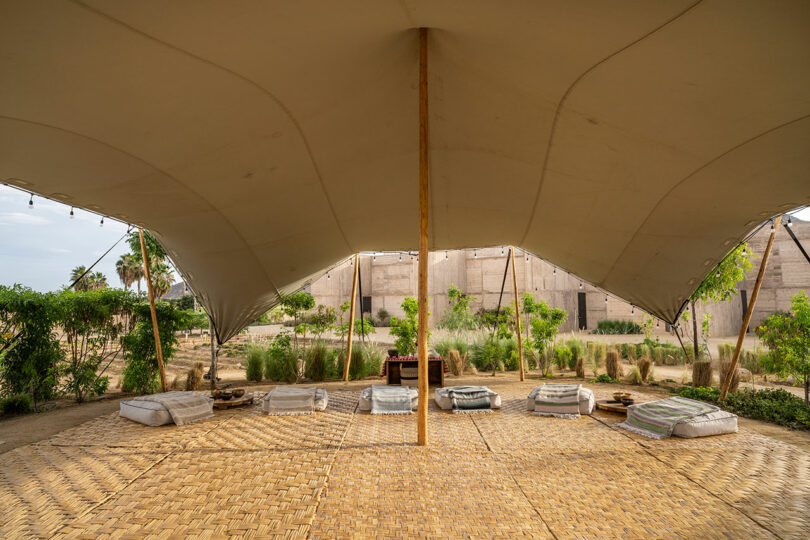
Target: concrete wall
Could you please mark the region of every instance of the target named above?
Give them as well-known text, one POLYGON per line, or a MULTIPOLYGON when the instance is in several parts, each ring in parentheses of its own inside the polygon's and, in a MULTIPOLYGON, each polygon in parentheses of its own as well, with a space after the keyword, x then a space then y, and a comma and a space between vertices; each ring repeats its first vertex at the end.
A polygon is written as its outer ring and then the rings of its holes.
MULTIPOLYGON (((516 270, 519 293, 530 292, 553 307, 566 309, 568 317, 562 330, 566 332, 576 329, 578 317, 578 292, 586 293, 587 329, 594 329, 600 320, 615 319, 643 321, 644 313, 622 300, 609 296, 605 303, 605 293, 586 284, 579 288, 580 279, 535 257, 516 249, 516 270)), ((472 308, 495 308, 498 303, 509 248, 495 247, 460 251, 442 251, 431 253, 429 259, 429 284, 431 324, 435 326, 448 306, 447 290, 452 283, 477 299, 472 308)), ((401 304, 405 296, 417 296, 417 257, 413 254, 361 255, 360 268, 363 296, 372 296, 372 311, 375 315, 381 307, 393 315, 402 316, 401 304)), ((810 291, 810 266, 786 232, 780 228, 754 314, 752 328, 775 310, 788 310, 791 297, 802 289, 810 291)), ((310 289, 317 303, 336 307, 350 297, 353 268, 348 262, 313 282, 310 289)), ((712 314, 711 331, 713 336, 733 336, 738 332, 743 316, 742 301, 738 294, 727 302, 696 306, 699 324, 705 312, 712 314)), ((751 239, 750 246, 757 256, 754 260, 755 268, 739 286, 750 294, 769 232, 767 226, 751 239)), ((810 223, 794 222, 793 230, 806 249, 810 249, 810 223)), ((511 267, 506 276, 502 304, 507 305, 514 300, 511 267)), ((663 322, 657 331, 664 332, 663 322)))

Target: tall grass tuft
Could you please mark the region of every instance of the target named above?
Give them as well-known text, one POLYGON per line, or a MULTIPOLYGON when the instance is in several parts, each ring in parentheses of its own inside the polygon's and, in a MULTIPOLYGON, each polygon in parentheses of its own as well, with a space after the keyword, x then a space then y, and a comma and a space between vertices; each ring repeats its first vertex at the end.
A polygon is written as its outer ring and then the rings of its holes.
POLYGON ((638 359, 637 364, 640 374, 642 381, 645 382, 648 380, 651 369, 651 362, 648 357, 645 356, 638 359))
POLYGON ((623 369, 619 353, 614 350, 612 350, 607 353, 606 362, 606 371, 608 376, 614 379, 620 379, 623 375, 623 369))
POLYGON ((317 340, 310 345, 306 350, 304 354, 305 363, 306 367, 305 372, 305 376, 310 380, 319 382, 325 380, 328 372, 328 363, 330 359, 329 351, 325 343, 321 340, 317 340))
POLYGON ((261 381, 263 377, 264 359, 266 352, 266 350, 255 345, 249 348, 247 353, 246 376, 246 380, 257 382, 261 381))
POLYGON ((712 387, 712 381, 713 369, 710 361, 698 361, 693 363, 692 370, 692 379, 693 387, 712 387))

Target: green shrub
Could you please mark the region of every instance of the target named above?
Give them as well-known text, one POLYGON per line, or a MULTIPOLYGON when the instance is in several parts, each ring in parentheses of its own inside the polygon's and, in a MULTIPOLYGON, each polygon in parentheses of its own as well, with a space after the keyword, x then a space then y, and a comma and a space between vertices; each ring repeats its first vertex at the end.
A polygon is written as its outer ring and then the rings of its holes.
POLYGON ((266 350, 257 346, 253 346, 248 349, 246 371, 246 379, 250 381, 258 382, 262 380, 266 350))
POLYGON ((616 383, 620 382, 617 379, 613 378, 606 374, 601 374, 596 377, 589 382, 594 383, 616 383))
POLYGON ((696 387, 682 387, 677 390, 678 395, 689 398, 713 403, 730 412, 743 416, 767 421, 793 429, 810 430, 810 408, 806 407, 802 399, 783 389, 769 390, 757 390, 745 389, 741 391, 727 394, 725 401, 719 402, 720 390, 715 388, 696 387))
POLYGON ((572 338, 567 341, 566 344, 571 353, 571 356, 568 365, 569 369, 573 370, 575 367, 577 359, 583 356, 585 349, 584 345, 582 341, 578 339, 572 338))
POLYGON ((265 355, 265 364, 264 375, 266 379, 273 381, 285 381, 291 383, 297 381, 298 375, 298 366, 296 354, 292 347, 290 334, 284 333, 276 336, 268 348, 265 355))
POLYGON ((303 355, 305 360, 305 376, 310 380, 319 382, 325 380, 328 373, 329 351, 325 343, 321 340, 317 340, 309 347, 305 351, 303 355))
POLYGON ((632 321, 618 320, 611 320, 607 319, 598 322, 597 328, 592 331, 593 334, 642 334, 642 329, 638 324, 632 321))
POLYGON ((0 400, 0 412, 4 414, 27 414, 33 412, 33 402, 30 395, 26 394, 14 394, 0 400))
POLYGON ((379 376, 381 372, 383 363, 385 359, 386 353, 378 347, 369 343, 360 345, 364 358, 364 366, 365 368, 363 377, 374 376, 379 376))
POLYGON ((554 360, 559 370, 565 369, 568 365, 572 357, 571 350, 566 346, 556 346, 554 349, 554 360))

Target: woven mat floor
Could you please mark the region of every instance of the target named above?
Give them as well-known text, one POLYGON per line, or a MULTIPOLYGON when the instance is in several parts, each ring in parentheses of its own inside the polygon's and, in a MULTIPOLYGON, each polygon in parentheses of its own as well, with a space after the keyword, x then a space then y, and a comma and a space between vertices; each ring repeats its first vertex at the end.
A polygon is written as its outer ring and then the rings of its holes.
MULTIPOLYGON (((810 538, 810 452, 742 428, 738 434, 700 439, 651 440, 615 427, 622 417, 600 412, 574 420, 534 417, 526 411, 526 396, 536 382, 493 385, 502 396, 503 408, 492 414, 455 415, 438 409, 432 402, 429 416, 430 447, 416 447, 416 416, 373 416, 357 411, 359 390, 330 390, 328 410, 311 416, 269 417, 257 406, 216 412, 213 418, 185 426, 145 427, 111 413, 64 431, 47 440, 0 455, 0 538, 347 538, 491 538, 810 538)), ((596 390, 597 399, 609 397, 609 390, 596 390)))

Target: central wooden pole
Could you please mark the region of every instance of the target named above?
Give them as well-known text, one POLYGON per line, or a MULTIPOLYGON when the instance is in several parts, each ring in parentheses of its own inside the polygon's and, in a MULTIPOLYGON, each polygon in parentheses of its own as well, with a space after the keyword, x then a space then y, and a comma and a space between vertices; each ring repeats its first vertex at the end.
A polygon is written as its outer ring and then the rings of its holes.
POLYGON ((775 238, 776 233, 780 225, 782 217, 778 216, 774 221, 773 230, 770 234, 766 248, 764 252, 756 280, 740 331, 734 353, 731 360, 730 366, 723 381, 722 380, 720 399, 721 401, 725 399, 740 355, 744 338, 751 319, 758 295, 760 289, 763 281, 766 268, 775 238))
POLYGON ((520 324, 520 312, 518 292, 516 277, 516 273, 514 251, 514 247, 510 245, 510 253, 512 270, 513 284, 515 303, 515 321, 517 334, 519 361, 519 365, 520 381, 524 381, 523 355, 522 338, 520 324))
POLYGON ((419 28, 419 250, 418 273, 418 334, 417 343, 418 365, 418 444, 424 446, 428 444, 427 421, 428 397, 428 356, 427 344, 428 310, 428 253, 429 193, 428 118, 427 44, 427 28, 419 28))
POLYGON ((166 378, 161 347, 158 324, 155 305, 154 292, 151 280, 149 261, 145 244, 143 230, 139 228, 140 243, 144 267, 144 273, 147 286, 153 330, 159 371, 160 375, 162 391, 167 392, 166 378))
POLYGON ((355 301, 357 294, 358 273, 359 269, 358 254, 355 254, 354 259, 354 266, 352 290, 352 294, 350 302, 349 322, 348 333, 348 339, 346 359, 343 378, 344 382, 348 382, 349 372, 349 368, 351 360, 353 335, 355 314, 355 301))

